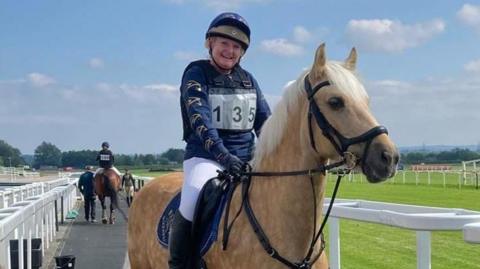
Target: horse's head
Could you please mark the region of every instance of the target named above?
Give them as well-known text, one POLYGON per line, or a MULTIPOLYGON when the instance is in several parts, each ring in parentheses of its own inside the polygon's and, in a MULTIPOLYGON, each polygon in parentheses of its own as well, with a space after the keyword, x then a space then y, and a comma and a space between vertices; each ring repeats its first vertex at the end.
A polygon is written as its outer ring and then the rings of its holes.
POLYGON ((391 177, 395 174, 399 156, 397 149, 388 136, 385 128, 379 125, 369 108, 369 98, 362 84, 354 73, 357 59, 357 51, 353 48, 344 63, 327 61, 325 53, 325 45, 323 44, 317 49, 313 65, 304 82, 304 86, 309 100, 309 122, 306 126, 308 130, 310 143, 309 147, 313 147, 317 154, 323 158, 334 159, 346 152, 353 153, 359 160, 358 164, 370 182, 379 182, 391 177))

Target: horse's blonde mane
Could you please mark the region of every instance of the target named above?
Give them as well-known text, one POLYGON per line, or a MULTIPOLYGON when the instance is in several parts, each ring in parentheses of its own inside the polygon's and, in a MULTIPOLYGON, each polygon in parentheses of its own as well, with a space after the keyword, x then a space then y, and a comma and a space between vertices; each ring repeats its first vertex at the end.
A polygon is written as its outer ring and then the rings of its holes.
MULTIPOLYGON (((264 157, 269 155, 280 143, 286 131, 288 124, 289 114, 297 108, 302 100, 306 100, 304 81, 305 76, 310 72, 310 68, 302 73, 298 79, 290 82, 285 86, 283 95, 281 99, 276 105, 271 116, 264 124, 256 147, 253 163, 254 168, 264 157)), ((348 95, 354 100, 368 100, 368 96, 362 84, 356 74, 347 69, 340 62, 328 61, 325 66, 326 74, 330 83, 343 93, 348 95)))

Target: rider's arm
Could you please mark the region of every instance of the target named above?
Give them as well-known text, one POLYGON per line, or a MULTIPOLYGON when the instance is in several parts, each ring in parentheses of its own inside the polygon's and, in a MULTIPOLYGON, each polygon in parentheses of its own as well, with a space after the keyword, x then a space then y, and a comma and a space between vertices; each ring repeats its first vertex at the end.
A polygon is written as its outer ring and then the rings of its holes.
POLYGON ((184 102, 190 125, 196 136, 201 140, 206 151, 210 153, 220 164, 224 165, 230 155, 222 140, 219 136, 217 129, 213 127, 211 119, 211 110, 209 100, 209 96, 205 77, 200 67, 196 67, 194 66, 185 72, 182 82, 181 89, 181 94, 182 102, 184 102))
POLYGON ((268 118, 271 114, 271 112, 268 104, 257 82, 253 76, 251 76, 253 83, 253 85, 257 91, 257 107, 255 119, 254 124, 254 129, 257 136, 257 137, 260 135, 261 129, 264 123, 268 118))

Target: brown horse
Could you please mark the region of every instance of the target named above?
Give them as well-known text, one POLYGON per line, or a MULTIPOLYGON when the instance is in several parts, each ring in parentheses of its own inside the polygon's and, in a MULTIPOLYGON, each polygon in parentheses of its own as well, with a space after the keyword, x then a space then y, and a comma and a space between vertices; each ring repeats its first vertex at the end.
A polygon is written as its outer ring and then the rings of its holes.
MULTIPOLYGON (((360 160, 358 164, 370 182, 379 182, 395 175, 398 158, 398 153, 395 146, 386 133, 385 129, 381 129, 369 109, 366 91, 354 72, 357 58, 356 50, 354 48, 345 62, 334 62, 326 60, 324 43, 317 49, 313 67, 287 86, 282 99, 277 105, 272 115, 264 125, 255 152, 253 164, 254 171, 296 171, 318 167, 339 158, 339 151, 350 151, 360 160), (321 129, 316 115, 309 117, 312 104, 316 104, 331 128, 326 131, 321 129), (317 85, 324 85, 321 89, 311 94, 306 93, 307 89, 317 90, 317 85)), ((250 202, 258 220, 273 247, 286 259, 300 263, 309 249, 314 227, 313 212, 316 207, 317 224, 320 223, 326 181, 323 173, 314 176, 313 188, 317 196, 315 208, 311 183, 308 175, 281 177, 253 177, 249 192, 250 202)), ((182 173, 173 173, 157 179, 149 183, 138 194, 130 211, 130 221, 128 225, 128 249, 131 268, 136 269, 168 268, 168 251, 157 242, 156 227, 162 212, 173 195, 179 191, 182 181, 182 173)), ((248 220, 245 211, 241 212, 231 233, 227 251, 223 251, 221 243, 216 242, 204 257, 209 269, 232 268, 285 268, 285 265, 269 256, 261 245, 248 220)), ((236 212, 241 205, 241 194, 237 188, 231 203, 231 212, 236 212)), ((319 260, 313 264, 312 268, 328 269, 326 254, 322 253, 319 260)), ((320 253, 320 247, 317 243, 313 253, 320 253)), ((219 239, 224 234, 220 230, 219 239)))
POLYGON ((114 210, 114 206, 118 208, 118 196, 117 194, 120 188, 121 181, 119 176, 111 169, 104 169, 103 173, 99 173, 95 175, 95 190, 101 202, 102 210, 102 223, 107 225, 105 197, 110 197, 110 213, 108 223, 114 224, 115 220, 114 210))

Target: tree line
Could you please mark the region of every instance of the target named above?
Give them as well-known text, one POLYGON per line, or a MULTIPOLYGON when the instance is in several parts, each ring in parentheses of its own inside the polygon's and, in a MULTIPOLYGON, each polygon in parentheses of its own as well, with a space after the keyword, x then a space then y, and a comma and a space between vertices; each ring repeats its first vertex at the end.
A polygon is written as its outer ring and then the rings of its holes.
MULTIPOLYGON (((69 167, 82 168, 87 165, 94 165, 97 163, 96 158, 98 151, 92 150, 68 151, 63 152, 53 144, 48 142, 42 142, 35 150, 33 158, 23 158, 20 150, 10 145, 5 141, 0 139, 0 166, 19 166, 27 164, 37 168, 42 166, 69 167)), ((469 160, 480 159, 480 152, 478 152, 467 149, 457 148, 449 151, 433 152, 420 151, 404 153, 401 154, 401 162, 405 164, 432 163, 458 163, 469 160)), ((115 154, 115 165, 120 166, 144 166, 165 165, 174 163, 179 164, 183 162, 184 150, 172 148, 160 154, 134 154, 130 155, 124 154, 115 154)))
POLYGON ((455 149, 449 151, 433 152, 417 152, 401 153, 401 162, 407 164, 416 164, 423 163, 432 164, 455 163, 459 163, 463 161, 467 161, 471 160, 480 159, 480 152, 477 152, 466 149, 455 148, 455 149))
MULTIPOLYGON (((62 152, 58 147, 51 143, 47 142, 43 142, 35 149, 33 158, 23 158, 21 152, 4 141, 0 139, 0 165, 7 166, 20 166, 28 164, 37 169, 44 166, 57 167, 67 167, 82 168, 88 165, 97 165, 96 158, 99 151, 93 150, 67 151, 62 152)), ((134 154, 130 155, 124 154, 114 154, 115 162, 115 166, 150 166, 161 165, 178 164, 183 162, 184 150, 171 148, 161 154, 134 154)))

